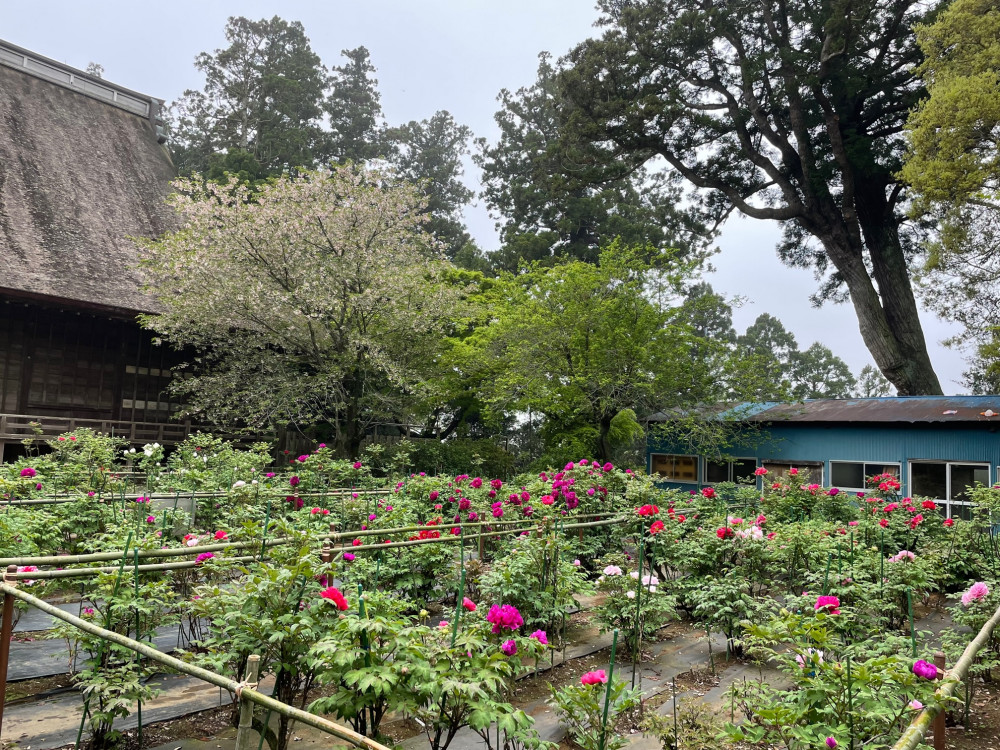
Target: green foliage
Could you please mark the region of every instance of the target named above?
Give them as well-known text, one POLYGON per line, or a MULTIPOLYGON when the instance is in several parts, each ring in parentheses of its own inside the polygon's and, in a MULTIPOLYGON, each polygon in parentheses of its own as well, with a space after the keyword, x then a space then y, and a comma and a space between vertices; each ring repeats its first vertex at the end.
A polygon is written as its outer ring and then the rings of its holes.
POLYGON ((614 730, 618 717, 640 705, 641 691, 637 688, 627 688, 625 680, 613 679, 610 692, 604 683, 588 685, 580 684, 571 684, 557 690, 552 688, 552 697, 549 703, 553 707, 576 746, 584 750, 619 750, 629 743, 627 736, 614 730), (607 700, 607 723, 602 720, 607 700))
POLYGON ((620 631, 623 656, 629 657, 638 656, 639 638, 650 638, 675 615, 675 602, 665 582, 661 585, 660 579, 645 566, 640 583, 638 570, 630 570, 624 555, 615 554, 604 557, 598 565, 603 565, 603 575, 598 579, 597 590, 606 596, 595 609, 595 619, 600 625, 602 632, 620 631))
POLYGON ((734 684, 731 700, 746 718, 741 725, 727 724, 726 733, 735 741, 764 742, 795 750, 822 746, 827 737, 833 736, 839 744, 889 748, 912 718, 911 700, 932 704, 935 683, 916 676, 911 669, 914 659, 909 653, 909 640, 889 635, 858 642, 846 635, 851 625, 852 613, 843 610, 838 614, 812 610, 807 603, 802 614, 785 610, 762 625, 746 624, 749 650, 760 660, 774 660, 794 682, 793 690, 779 690, 758 682, 748 682, 744 688, 734 684))
MULTIPOLYGON (((611 425, 625 409, 647 412, 667 400, 688 402, 711 395, 713 376, 688 356, 696 338, 669 302, 675 288, 693 269, 676 260, 676 254, 648 248, 627 248, 615 242, 602 251, 597 265, 575 261, 549 268, 537 264, 515 276, 505 276, 482 296, 490 319, 471 336, 455 342, 455 361, 480 384, 481 397, 495 414, 516 410, 544 414, 550 432, 545 439, 551 450, 544 460, 554 463, 589 454, 609 461, 616 446, 611 441, 611 425)), ((630 429, 615 433, 629 438, 630 429)))
MULTIPOLYGON (((557 79, 561 97, 559 141, 566 148, 595 152, 588 163, 625 165, 631 171, 652 163, 691 189, 694 206, 718 222, 734 211, 751 218, 780 222, 785 234, 777 252, 788 265, 814 268, 824 282, 814 299, 852 299, 874 360, 903 395, 942 392, 931 366, 912 293, 908 261, 916 239, 899 208, 904 192, 896 175, 904 151, 900 136, 907 110, 919 101, 922 91, 914 70, 921 57, 912 27, 929 16, 934 8, 911 0, 900 5, 884 0, 866 0, 846 14, 842 5, 799 1, 774 8, 742 0, 721 6, 659 0, 624 3, 607 0, 600 3, 602 33, 581 43, 567 55, 557 79)), ((559 174, 580 173, 593 185, 606 175, 588 173, 569 160, 559 174)))
POLYGON ((279 174, 289 167, 311 166, 324 154, 320 125, 326 74, 318 56, 312 50, 301 23, 285 21, 278 17, 253 21, 241 16, 228 19, 225 32, 229 47, 196 56, 195 65, 206 78, 202 91, 188 90, 171 108, 172 154, 181 173, 202 172, 212 167, 219 173, 221 164, 211 157, 234 149, 252 159, 255 165, 247 171, 246 164, 225 163, 233 173, 245 178, 279 174))
MULTIPOLYGON (((78 654, 83 657, 83 667, 73 677, 75 684, 80 687, 89 711, 88 723, 92 732, 91 748, 114 747, 121 733, 113 728, 114 720, 129 716, 136 701, 149 702, 158 692, 145 681, 155 672, 154 665, 145 662, 134 652, 58 621, 46 636, 65 640, 69 650, 71 664, 78 654)), ((141 574, 138 580, 129 568, 133 560, 127 559, 118 573, 98 573, 86 594, 91 605, 83 615, 104 628, 138 640, 152 640, 157 628, 176 620, 173 612, 176 599, 168 580, 141 574)))
POLYGON ((484 598, 488 603, 513 605, 521 612, 527 630, 539 628, 549 633, 558 632, 562 618, 576 602, 575 596, 591 592, 591 587, 580 565, 573 564, 571 539, 551 530, 547 533, 532 531, 526 536, 517 536, 509 545, 507 553, 498 555, 489 571, 482 578, 480 584, 484 598))
POLYGON ((450 266, 436 255, 424 230, 417 190, 374 171, 342 166, 329 172, 308 172, 276 178, 252 196, 233 179, 221 185, 181 181, 174 199, 184 228, 144 243, 143 280, 162 303, 162 314, 146 317, 144 323, 176 345, 197 349, 194 377, 176 380, 192 408, 220 423, 240 423, 257 428, 330 422, 339 455, 357 456, 367 427, 379 421, 394 421, 432 391, 436 357, 452 318, 461 312, 463 291, 446 279, 450 266))
POLYGON ((489 209, 499 216, 502 247, 494 256, 496 266, 512 273, 523 263, 539 261, 548 264, 566 259, 597 262, 601 248, 618 238, 627 245, 649 245, 658 249, 697 246, 703 227, 691 222, 676 208, 679 196, 675 184, 653 173, 611 160, 587 144, 558 139, 565 120, 563 96, 558 84, 557 71, 548 53, 541 53, 535 85, 512 92, 505 89, 498 96, 503 108, 494 115, 502 135, 494 146, 481 139, 475 161, 483 172, 483 196, 489 209))

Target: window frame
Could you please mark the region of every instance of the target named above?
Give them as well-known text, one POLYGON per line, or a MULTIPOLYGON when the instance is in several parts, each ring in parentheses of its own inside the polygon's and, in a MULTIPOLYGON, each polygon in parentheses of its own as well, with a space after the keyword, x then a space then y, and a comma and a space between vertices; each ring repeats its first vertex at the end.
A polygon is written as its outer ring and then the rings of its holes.
POLYGON ((945 491, 948 498, 929 498, 935 501, 938 506, 945 508, 946 518, 953 518, 952 506, 973 507, 974 503, 967 500, 952 500, 953 491, 952 484, 952 465, 969 466, 987 469, 987 486, 992 485, 992 464, 988 461, 950 460, 936 459, 910 459, 907 463, 907 488, 911 496, 918 494, 913 491, 912 468, 914 464, 943 464, 946 470, 945 479, 945 491))
POLYGON ((695 454, 690 454, 658 453, 654 452, 649 454, 649 470, 651 475, 655 475, 660 477, 659 481, 672 482, 683 484, 699 485, 700 469, 701 462, 700 457, 695 454), (671 477, 666 477, 655 472, 653 468, 654 458, 658 456, 672 457, 679 458, 690 458, 694 460, 695 468, 695 478, 691 480, 685 479, 679 479, 671 477))
MULTIPOLYGON (((759 464, 756 457, 741 457, 737 456, 730 460, 724 462, 727 467, 727 472, 728 478, 721 481, 732 483, 736 483, 733 474, 734 463, 738 462, 752 464, 755 471, 759 464)), ((713 462, 706 459, 701 459, 702 469, 701 475, 702 479, 701 485, 712 486, 721 483, 708 480, 708 469, 710 463, 724 463, 722 462, 713 462)), ((755 475, 751 475, 755 482, 759 478, 755 475)))
MULTIPOLYGON (((901 480, 902 476, 902 463, 898 461, 880 461, 831 459, 829 462, 829 477, 830 481, 827 486, 834 487, 843 492, 868 492, 868 487, 849 487, 837 485, 833 483, 833 464, 838 463, 861 464, 862 466, 879 464, 883 467, 891 466, 895 466, 899 472, 896 475, 897 480, 901 480)), ((870 475, 865 472, 863 467, 862 471, 864 479, 866 480, 870 475)))

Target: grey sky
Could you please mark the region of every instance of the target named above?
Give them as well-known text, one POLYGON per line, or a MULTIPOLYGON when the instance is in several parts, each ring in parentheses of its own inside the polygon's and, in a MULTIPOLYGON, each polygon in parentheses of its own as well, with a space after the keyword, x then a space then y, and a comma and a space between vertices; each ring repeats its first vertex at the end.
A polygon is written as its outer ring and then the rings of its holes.
MULTIPOLYGON (((192 62, 198 53, 224 46, 223 29, 228 16, 267 17, 275 15, 302 22, 316 52, 328 67, 341 63, 340 51, 365 45, 377 70, 385 116, 390 124, 425 118, 444 108, 478 135, 492 140, 498 135, 493 119, 498 91, 532 84, 540 51, 547 50, 558 56, 597 31, 591 26, 598 15, 589 0, 370 0, 258 1, 173 0, 169 3, 113 2, 82 3, 33 0, 0 3, 0 38, 82 69, 91 61, 104 65, 106 79, 168 101, 203 83, 192 62)), ((778 232, 771 223, 735 218, 728 223, 719 242, 723 252, 712 260, 718 270, 707 277, 720 293, 747 298, 733 316, 740 332, 763 311, 776 316, 795 334, 802 349, 818 339, 846 361, 855 373, 871 361, 850 304, 811 309, 807 298, 816 286, 810 271, 783 267, 773 251, 778 232)), ((961 357, 937 343, 957 331, 926 313, 922 318, 934 365, 946 393, 960 393, 961 357)), ((481 203, 466 212, 470 229, 484 250, 498 245, 492 222, 481 203)), ((465 177, 476 188, 478 175, 471 168, 465 177)))

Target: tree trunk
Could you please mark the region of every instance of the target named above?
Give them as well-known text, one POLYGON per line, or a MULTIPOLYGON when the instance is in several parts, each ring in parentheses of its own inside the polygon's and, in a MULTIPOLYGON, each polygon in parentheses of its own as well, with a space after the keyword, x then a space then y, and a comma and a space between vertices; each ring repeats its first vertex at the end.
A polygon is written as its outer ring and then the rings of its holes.
POLYGON ((598 457, 602 463, 610 461, 612 454, 612 448, 609 439, 609 433, 613 416, 606 415, 601 417, 599 426, 598 453, 598 457))
POLYGON ((874 184, 859 188, 856 204, 864 245, 847 230, 841 210, 833 205, 825 206, 826 221, 803 221, 803 225, 822 242, 833 264, 845 281, 857 316, 862 337, 879 368, 901 395, 940 395, 943 391, 930 361, 905 259, 900 243, 896 221, 880 183, 874 180, 874 184), (866 248, 871 259, 875 283, 864 262, 866 248))

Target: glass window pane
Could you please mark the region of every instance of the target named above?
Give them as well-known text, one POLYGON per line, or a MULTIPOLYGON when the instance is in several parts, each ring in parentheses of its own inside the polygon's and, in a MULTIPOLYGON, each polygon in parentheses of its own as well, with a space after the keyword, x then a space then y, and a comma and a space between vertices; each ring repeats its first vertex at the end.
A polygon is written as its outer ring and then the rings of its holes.
POLYGON ((972 518, 972 506, 970 505, 955 503, 950 504, 951 512, 951 517, 968 521, 972 518))
POLYGON ((842 488, 864 489, 865 485, 865 465, 861 463, 831 462, 831 486, 842 488))
POLYGON ((898 479, 900 475, 900 469, 899 465, 895 464, 866 463, 864 473, 866 477, 881 474, 890 474, 898 479))
POLYGON ((729 462, 724 462, 707 461, 706 466, 706 483, 712 483, 725 482, 730 481, 729 472, 729 462))
POLYGON ((974 487, 977 482, 984 485, 988 485, 988 467, 964 464, 954 464, 950 465, 951 473, 951 500, 968 500, 965 490, 974 487))
POLYGON ((756 478, 755 474, 756 468, 756 461, 752 460, 739 460, 732 462, 732 471, 733 475, 732 480, 735 482, 750 480, 755 482, 756 478))
POLYGON ((933 462, 915 462, 910 464, 911 476, 911 484, 910 495, 941 499, 946 499, 946 479, 947 475, 946 464, 933 462))
POLYGON ((660 474, 667 480, 693 483, 697 481, 697 457, 689 456, 654 454, 651 457, 651 471, 655 474, 660 474))

